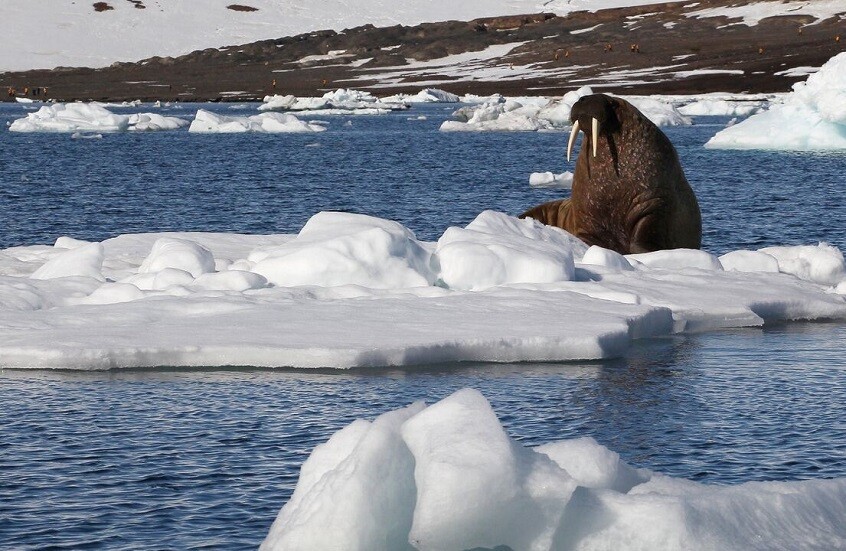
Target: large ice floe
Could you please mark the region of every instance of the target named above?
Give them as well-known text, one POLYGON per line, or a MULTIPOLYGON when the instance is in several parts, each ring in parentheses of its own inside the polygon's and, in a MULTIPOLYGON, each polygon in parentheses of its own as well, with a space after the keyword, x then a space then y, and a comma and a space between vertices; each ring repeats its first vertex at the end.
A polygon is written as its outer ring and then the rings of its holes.
POLYGON ((617 549, 671 550, 783 549, 825 550, 846 548, 846 478, 784 482, 752 482, 728 486, 707 485, 631 467, 616 454, 589 437, 552 442, 535 448, 526 448, 508 436, 485 398, 475 390, 464 389, 430 406, 419 403, 381 415, 372 421, 358 420, 333 435, 327 442, 315 448, 303 465, 296 489, 277 517, 260 549, 267 551, 319 549, 371 550, 602 550, 617 549))
POLYGON ((392 101, 379 99, 368 92, 346 89, 339 89, 332 92, 327 92, 321 97, 298 97, 291 95, 280 95, 266 96, 258 109, 262 111, 319 111, 319 115, 371 115, 386 114, 392 111, 407 109, 408 103, 401 101, 392 101))
POLYGON ((173 130, 188 126, 189 121, 178 117, 169 117, 154 113, 116 114, 97 103, 58 103, 43 106, 38 110, 12 122, 8 130, 15 132, 56 132, 60 133, 95 132, 150 131, 173 130))
POLYGON ((297 235, 251 235, 188 233, 123 235, 97 243, 60 237, 55 244, 14 247, 0 251, 0 367, 96 369, 155 366, 216 366, 229 365, 349 368, 465 361, 561 361, 624 356, 633 340, 677 332, 760 325, 768 321, 811 319, 846 319, 846 265, 839 249, 825 244, 731 252, 718 258, 704 251, 678 250, 626 256, 585 244, 561 229, 487 210, 466 226, 448 228, 436 242, 419 241, 411 230, 395 222, 357 214, 324 212, 314 215, 297 235))
MULTIPOLYGON (((579 98, 594 93, 590 87, 585 86, 573 91, 569 92, 560 99, 534 98, 505 98, 501 96, 493 96, 480 103, 460 108, 454 114, 457 120, 446 121, 440 126, 440 131, 537 131, 566 129, 570 126, 569 116, 571 107, 579 98)), ((688 125, 692 124, 692 120, 680 113, 672 103, 647 97, 627 97, 627 99, 655 124, 661 126, 688 125)))
POLYGON ((327 130, 323 125, 302 121, 293 115, 284 113, 263 113, 252 116, 228 116, 199 109, 189 127, 189 132, 196 133, 243 133, 248 132, 271 133, 297 133, 320 132, 327 130))
POLYGON ((816 150, 846 149, 846 53, 840 53, 825 63, 819 71, 809 76, 806 81, 794 84, 793 91, 784 98, 783 103, 775 104, 768 109, 719 132, 706 143, 706 147, 732 149, 816 150))

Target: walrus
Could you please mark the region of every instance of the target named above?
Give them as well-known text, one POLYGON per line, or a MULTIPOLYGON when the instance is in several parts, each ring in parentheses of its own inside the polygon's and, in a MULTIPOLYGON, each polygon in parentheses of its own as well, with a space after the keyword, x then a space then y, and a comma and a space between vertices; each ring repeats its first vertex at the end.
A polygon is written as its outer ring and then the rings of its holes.
POLYGON ((521 218, 532 218, 546 224, 562 228, 591 245, 596 245, 625 254, 680 248, 699 249, 701 244, 701 215, 696 197, 683 172, 676 150, 663 132, 630 103, 622 99, 602 94, 581 97, 572 107, 570 118, 573 125, 567 149, 568 162, 577 135, 580 130, 584 133, 581 151, 577 160, 570 198, 543 203, 521 214, 521 218))

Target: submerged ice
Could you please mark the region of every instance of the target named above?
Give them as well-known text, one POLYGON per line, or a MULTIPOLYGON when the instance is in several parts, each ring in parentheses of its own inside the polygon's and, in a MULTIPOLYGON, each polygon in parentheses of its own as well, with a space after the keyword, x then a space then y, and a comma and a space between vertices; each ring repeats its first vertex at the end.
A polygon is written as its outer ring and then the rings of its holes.
POLYGON ((833 549, 846 547, 846 479, 781 482, 752 482, 731 486, 714 486, 666 476, 628 465, 615 453, 588 437, 554 442, 528 449, 508 436, 486 399, 475 390, 463 389, 430 406, 419 403, 381 415, 373 421, 357 420, 317 447, 303 465, 295 492, 279 513, 260 549, 264 551, 319 549, 374 550, 514 549, 519 550, 680 549, 833 549))
POLYGON ((124 367, 237 365, 347 368, 361 366, 411 365, 457 361, 558 361, 623 356, 632 340, 675 332, 761 325, 768 321, 803 319, 846 319, 846 265, 840 250, 825 244, 736 251, 718 258, 704 251, 679 250, 627 256, 587 245, 560 229, 486 210, 467 226, 448 228, 437 242, 419 241, 411 230, 395 222, 357 214, 324 212, 314 215, 297 235, 249 235, 190 233, 124 235, 95 244, 62 237, 52 246, 14 247, 0 251, 0 367, 103 369, 124 367))

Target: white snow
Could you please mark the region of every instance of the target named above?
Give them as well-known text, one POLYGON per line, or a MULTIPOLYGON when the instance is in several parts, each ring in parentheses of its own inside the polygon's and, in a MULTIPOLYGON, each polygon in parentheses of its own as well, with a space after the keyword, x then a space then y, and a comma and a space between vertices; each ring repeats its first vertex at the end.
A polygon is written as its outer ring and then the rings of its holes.
POLYGON ((677 109, 682 115, 695 117, 700 116, 743 117, 747 117, 756 113, 762 110, 767 103, 764 101, 738 101, 734 100, 702 98, 682 106, 677 109))
POLYGON ((0 71, 23 70, 61 66, 105 67, 116 61, 134 61, 153 56, 175 56, 199 49, 240 44, 327 29, 341 30, 370 23, 379 26, 406 25, 449 20, 469 20, 481 17, 546 12, 565 14, 578 9, 595 10, 610 7, 645 4, 650 0, 468 0, 460 2, 446 0, 412 1, 369 0, 351 5, 346 0, 296 0, 285 2, 270 0, 250 0, 244 3, 259 10, 252 12, 235 11, 225 8, 232 2, 201 0, 143 1, 145 9, 139 9, 129 2, 114 0, 107 2, 114 9, 97 13, 90 2, 66 2, 58 5, 52 0, 3 0, 0 33, 4 38, 4 48, 0 49, 0 71))
POLYGON ((437 242, 423 242, 397 222, 355 214, 323 212, 313 216, 297 235, 249 235, 190 233, 125 235, 93 244, 62 236, 54 246, 23 246, 0 250, 0 367, 98 369, 156 366, 209 366, 232 365, 348 368, 358 366, 412 365, 456 361, 557 361, 606 358, 624 355, 632 340, 677 332, 760 325, 767 321, 846 318, 846 265, 839 250, 826 244, 732 252, 718 259, 706 251, 677 250, 627 256, 586 245, 564 231, 487 210, 465 227, 447 228, 437 242))
POLYGON ((302 133, 321 132, 326 130, 325 126, 302 121, 292 114, 278 113, 263 113, 252 116, 227 116, 211 112, 200 108, 196 114, 194 120, 190 123, 189 132, 198 133, 241 133, 248 132, 271 133, 302 133))
POLYGON ((392 103, 457 103, 461 101, 461 97, 446 91, 434 88, 426 88, 414 95, 400 94, 383 98, 382 101, 392 103))
POLYGON ((283 506, 260 548, 264 551, 295 549, 416 549, 421 550, 510 548, 515 550, 682 549, 834 549, 846 547, 846 479, 763 482, 718 486, 674 478, 627 465, 618 455, 589 437, 552 442, 536 448, 526 448, 507 434, 487 400, 476 390, 463 389, 432 405, 416 403, 368 421, 357 420, 314 449, 302 468, 299 481, 290 501, 283 506))
POLYGON ((706 147, 729 149, 821 150, 846 149, 846 53, 840 53, 832 58, 804 82, 794 84, 793 91, 784 98, 782 103, 772 105, 769 109, 753 116, 718 133, 706 143, 706 147))
POLYGON ((737 23, 749 26, 756 26, 762 19, 779 16, 797 16, 806 15, 816 18, 815 23, 829 18, 843 12, 844 6, 842 0, 834 0, 794 1, 768 1, 754 2, 742 5, 730 6, 722 6, 686 12, 686 17, 706 18, 725 17, 731 20, 741 20, 737 23))
MULTIPOLYGON (((187 120, 177 117, 168 117, 153 113, 140 113, 125 115, 116 114, 97 103, 58 103, 42 106, 39 110, 24 117, 13 121, 8 130, 15 132, 59 132, 63 133, 145 131, 174 130, 189 125, 187 120)), ((78 137, 86 137, 80 133, 78 137)))

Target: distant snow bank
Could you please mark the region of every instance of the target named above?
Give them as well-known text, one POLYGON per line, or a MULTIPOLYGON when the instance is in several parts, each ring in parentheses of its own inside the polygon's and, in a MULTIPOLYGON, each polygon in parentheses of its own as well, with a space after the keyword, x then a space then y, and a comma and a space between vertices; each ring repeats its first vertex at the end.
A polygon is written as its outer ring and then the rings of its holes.
POLYGON ((62 237, 52 246, 14 247, 0 251, 0 367, 98 369, 157 366, 210 366, 233 365, 349 368, 359 366, 415 365, 459 361, 558 361, 615 357, 625 354, 632 340, 675 332, 762 325, 766 321, 806 319, 846 319, 846 264, 839 249, 824 244, 733 252, 718 258, 704 251, 682 250, 625 256, 586 244, 560 229, 486 210, 465 227, 449 227, 436 242, 420 242, 409 229, 393 221, 347 213, 321 212, 312 217, 297 235, 249 235, 190 233, 124 235, 95 244, 62 237))
POLYGON ((527 550, 662 549, 833 549, 846 547, 846 478, 787 482, 752 482, 730 486, 706 485, 630 467, 615 453, 589 437, 555 442, 528 449, 508 436, 486 399, 477 390, 463 389, 428 407, 421 402, 382 415, 371 421, 357 420, 317 447, 303 465, 295 492, 279 513, 260 549, 266 551, 289 549, 523 549, 527 550))
POLYGON ((819 71, 809 76, 806 81, 794 84, 793 91, 785 97, 782 103, 772 105, 769 109, 719 132, 705 144, 710 148, 734 149, 813 150, 825 150, 846 149, 846 53, 840 53, 824 64, 819 71))

